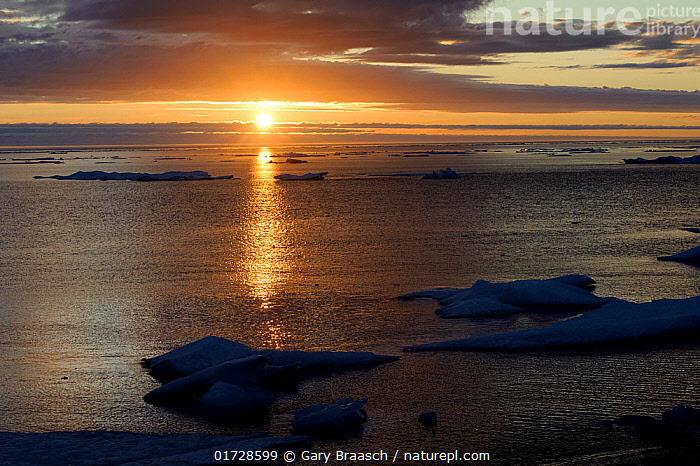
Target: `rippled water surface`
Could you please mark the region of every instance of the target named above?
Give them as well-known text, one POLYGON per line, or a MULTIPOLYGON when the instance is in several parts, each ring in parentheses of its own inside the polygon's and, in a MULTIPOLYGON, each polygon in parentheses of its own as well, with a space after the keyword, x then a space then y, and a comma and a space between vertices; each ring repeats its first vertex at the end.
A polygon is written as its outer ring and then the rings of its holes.
MULTIPOLYGON (((320 442, 326 448, 489 452, 498 464, 569 462, 617 464, 678 449, 637 437, 624 430, 607 431, 600 422, 624 413, 655 414, 682 402, 699 407, 700 340, 694 335, 603 347, 516 353, 409 353, 393 364, 312 379, 301 384, 298 392, 282 395, 266 419, 230 427, 145 404, 140 397, 156 385, 138 361, 212 333, 259 348, 365 350, 397 355, 405 345, 540 326, 568 316, 527 313, 492 319, 441 320, 434 315, 436 304, 430 301, 400 302, 393 296, 435 286, 468 286, 479 278, 495 281, 584 273, 599 281, 598 294, 639 301, 700 295, 700 269, 687 265, 657 261, 655 256, 679 252, 700 243, 700 236, 679 230, 685 226, 699 226, 697 189, 700 167, 622 165, 621 158, 641 156, 647 147, 614 144, 609 154, 584 154, 565 157, 516 153, 517 146, 486 146, 472 155, 433 154, 429 157, 387 157, 424 147, 305 147, 293 151, 322 154, 303 164, 271 164, 269 155, 290 150, 278 148, 133 150, 85 150, 62 155, 65 164, 0 165, 0 431, 99 430, 169 433, 182 432, 237 433, 257 431, 287 434, 290 410, 343 397, 370 398, 366 406, 370 418, 360 437, 320 442), (215 175, 232 174, 239 179, 192 182, 59 181, 32 179, 34 175, 69 174, 79 170, 159 172, 170 170, 206 170, 215 175), (420 173, 446 167, 469 173, 459 180, 424 180, 415 176, 375 176, 420 173), (326 180, 313 182, 277 182, 275 174, 330 171, 326 180), (424 429, 416 420, 422 411, 438 411, 438 428, 424 429), (73 159, 85 156, 122 158, 73 159)), ((465 147, 426 149, 462 151, 465 147)))

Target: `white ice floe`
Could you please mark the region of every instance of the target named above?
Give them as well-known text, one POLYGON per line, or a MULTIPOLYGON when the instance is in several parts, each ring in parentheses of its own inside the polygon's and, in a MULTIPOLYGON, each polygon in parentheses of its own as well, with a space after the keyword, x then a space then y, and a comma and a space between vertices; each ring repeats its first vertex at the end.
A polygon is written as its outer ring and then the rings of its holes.
POLYGON ((426 174, 421 178, 426 179, 454 179, 461 178, 462 175, 453 171, 453 170, 448 167, 447 169, 437 171, 433 171, 430 173, 426 174))
POLYGON ((274 350, 262 350, 258 353, 270 358, 270 364, 278 366, 286 366, 295 364, 299 364, 299 369, 339 368, 349 367, 368 366, 375 365, 398 360, 400 356, 394 356, 378 355, 371 352, 348 352, 316 351, 312 352, 302 351, 274 350))
POLYGON ((270 359, 260 355, 254 355, 244 358, 226 362, 205 369, 185 377, 177 379, 153 390, 143 397, 146 402, 157 404, 165 404, 186 403, 194 401, 202 396, 217 382, 225 382, 236 385, 247 386, 258 386, 264 379, 264 368, 270 359))
POLYGON ((119 180, 142 181, 178 181, 201 180, 228 179, 232 179, 233 175, 217 176, 212 176, 204 171, 198 170, 189 172, 179 171, 171 171, 159 174, 141 173, 133 173, 127 172, 121 173, 117 172, 91 171, 86 172, 81 171, 68 175, 34 176, 34 178, 47 178, 61 180, 119 180))
POLYGON ((397 299, 411 299, 427 297, 435 299, 445 306, 437 310, 437 314, 447 318, 508 314, 524 311, 523 308, 540 306, 597 307, 607 302, 607 298, 600 298, 590 293, 596 281, 586 275, 566 275, 550 279, 540 280, 519 280, 502 283, 494 283, 483 280, 477 281, 472 287, 463 289, 440 288, 402 295, 397 299))
POLYGON ((264 388, 236 385, 225 382, 218 382, 211 386, 205 395, 201 397, 198 401, 199 406, 208 412, 209 415, 214 415, 218 417, 229 416, 240 412, 264 409, 270 406, 274 400, 274 393, 264 388))
POLYGON ((291 424, 294 429, 299 430, 313 430, 340 429, 357 425, 365 421, 367 418, 363 408, 368 399, 354 400, 347 398, 334 403, 326 405, 315 405, 293 412, 295 417, 291 424))
POLYGON ((691 262, 696 261, 700 262, 700 245, 680 253, 668 256, 661 256, 656 259, 664 261, 687 261, 691 262))
POLYGON ((246 345, 223 338, 214 336, 208 336, 178 348, 156 357, 142 359, 144 365, 149 368, 151 374, 155 377, 162 380, 170 380, 188 375, 230 360, 239 359, 253 355, 254 350, 246 345))
POLYGON ((279 451, 277 458, 281 458, 285 450, 293 450, 308 444, 310 438, 303 436, 281 437, 272 437, 259 435, 239 436, 216 436, 201 434, 150 435, 121 432, 91 431, 73 431, 67 432, 32 433, 0 432, 0 464, 19 466, 47 466, 64 465, 89 466, 128 465, 154 466, 169 465, 191 466, 205 464, 215 464, 214 451, 279 451))
POLYGON ((308 173, 303 175, 283 174, 278 175, 273 178, 285 181, 293 181, 316 180, 323 180, 324 176, 328 174, 328 172, 322 172, 318 173, 308 173))
POLYGON ((700 329, 700 297, 662 300, 644 303, 632 303, 616 299, 608 304, 577 317, 555 323, 547 327, 426 344, 407 347, 407 351, 453 350, 525 350, 550 347, 586 344, 654 336, 700 329))

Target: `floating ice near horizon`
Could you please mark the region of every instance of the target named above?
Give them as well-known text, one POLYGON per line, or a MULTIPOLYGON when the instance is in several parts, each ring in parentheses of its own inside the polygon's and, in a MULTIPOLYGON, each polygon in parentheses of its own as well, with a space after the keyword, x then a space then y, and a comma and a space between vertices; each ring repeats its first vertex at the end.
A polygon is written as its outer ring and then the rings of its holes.
POLYGON ((700 329, 700 296, 686 299, 669 299, 643 303, 633 303, 613 298, 611 302, 577 317, 558 322, 544 328, 533 329, 411 346, 404 348, 405 351, 462 350, 529 350, 541 348, 587 344, 621 340, 628 340, 700 329))
POLYGON ((319 173, 308 173, 304 175, 281 174, 274 177, 276 179, 284 181, 294 181, 317 180, 323 180, 324 176, 328 174, 328 172, 321 172, 319 173))
POLYGON ((350 398, 346 398, 334 403, 325 405, 314 405, 293 412, 295 417, 291 424, 295 430, 324 430, 328 429, 333 430, 354 426, 364 422, 367 418, 366 414, 362 408, 368 399, 354 400, 350 398))
POLYGON ((222 436, 199 434, 183 434, 153 435, 122 432, 98 431, 70 431, 38 433, 0 432, 0 464, 15 465, 52 466, 63 464, 79 466, 137 465, 142 466, 161 466, 168 465, 191 466, 214 463, 214 451, 277 451, 280 459, 285 450, 294 450, 308 445, 310 438, 305 436, 273 437, 264 435, 222 436))
POLYGON ((665 156, 659 157, 655 159, 647 159, 640 157, 632 159, 623 159, 624 164, 700 164, 700 155, 695 155, 693 156, 686 157, 670 156, 665 156))
POLYGON ((120 172, 88 171, 79 171, 70 175, 34 176, 35 179, 79 180, 117 180, 140 181, 180 181, 203 180, 233 179, 233 175, 216 176, 212 176, 208 173, 200 170, 194 171, 171 171, 159 174, 120 172))
POLYGON ((426 174, 421 178, 426 179, 456 179, 461 178, 462 175, 453 171, 451 168, 447 167, 446 169, 442 169, 438 171, 433 171, 430 173, 426 174))
POLYGON ((700 246, 697 246, 682 252, 673 255, 665 256, 660 256, 656 259, 663 261, 696 262, 700 262, 700 246))

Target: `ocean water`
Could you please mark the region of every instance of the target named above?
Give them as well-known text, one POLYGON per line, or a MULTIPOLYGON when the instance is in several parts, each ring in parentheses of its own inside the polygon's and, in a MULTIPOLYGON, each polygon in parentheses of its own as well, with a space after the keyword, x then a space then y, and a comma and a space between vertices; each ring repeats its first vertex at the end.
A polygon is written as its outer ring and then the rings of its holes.
POLYGON ((290 410, 346 397, 367 398, 369 420, 355 437, 317 441, 317 451, 488 451, 494 464, 629 464, 687 458, 687 444, 663 444, 622 429, 607 430, 601 422, 623 414, 657 414, 679 403, 700 407, 700 335, 686 335, 633 343, 523 353, 473 352, 401 353, 407 345, 541 326, 575 314, 526 313, 497 318, 442 320, 433 314, 438 305, 431 301, 401 302, 392 297, 436 286, 468 286, 478 279, 501 281, 582 273, 598 280, 597 294, 639 301, 700 295, 700 268, 656 260, 656 256, 675 253, 700 244, 700 236, 679 229, 700 224, 697 195, 700 166, 623 165, 622 157, 668 155, 643 152, 659 145, 601 144, 611 152, 552 157, 542 153, 517 153, 524 146, 343 146, 200 148, 83 148, 63 154, 47 154, 55 149, 2 153, 0 158, 63 157, 64 164, 2 164, 0 174, 0 431, 111 430, 148 433, 289 433, 290 410), (265 419, 224 425, 142 402, 141 396, 157 386, 138 361, 210 334, 227 337, 257 348, 363 350, 403 356, 395 363, 303 381, 296 392, 282 394, 265 419), (69 174, 79 170, 152 172, 200 169, 238 179, 190 182, 63 181, 31 178, 36 175, 69 174), (447 167, 467 174, 459 180, 424 180, 417 176, 389 176, 421 173, 447 167), (278 182, 275 174, 329 171, 326 181, 278 182), (423 411, 438 411, 438 427, 426 430, 416 419, 423 411), (290 151, 312 155, 305 164, 286 164, 283 157, 269 156, 290 151), (432 153, 429 157, 391 157, 430 150, 471 154, 432 153))

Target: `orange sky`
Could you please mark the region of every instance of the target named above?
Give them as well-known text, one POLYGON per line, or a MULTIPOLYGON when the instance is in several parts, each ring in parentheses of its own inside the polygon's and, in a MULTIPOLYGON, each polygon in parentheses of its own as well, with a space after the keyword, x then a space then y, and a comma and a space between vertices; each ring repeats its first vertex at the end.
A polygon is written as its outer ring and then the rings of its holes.
MULTIPOLYGON (((319 142, 361 137, 406 139, 417 137, 531 136, 692 138, 700 134, 700 93, 696 91, 700 67, 700 40, 689 26, 679 36, 642 33, 628 36, 609 25, 595 25, 596 33, 589 35, 567 34, 562 22, 534 22, 542 34, 506 34, 504 24, 492 34, 484 33, 486 3, 476 0, 424 1, 281 0, 224 2, 207 0, 193 4, 166 0, 69 1, 12 2, 0 12, 0 66, 3 70, 0 93, 0 145, 12 145, 31 123, 232 123, 227 131, 198 128, 199 134, 226 132, 234 143, 237 135, 263 133, 319 137, 319 142), (265 129, 254 123, 262 113, 271 117, 275 123, 265 129)), ((696 18, 674 18, 665 24, 700 26, 696 18)), ((79 139, 79 131, 63 126, 52 129, 79 139)))

